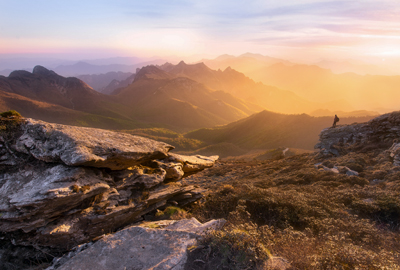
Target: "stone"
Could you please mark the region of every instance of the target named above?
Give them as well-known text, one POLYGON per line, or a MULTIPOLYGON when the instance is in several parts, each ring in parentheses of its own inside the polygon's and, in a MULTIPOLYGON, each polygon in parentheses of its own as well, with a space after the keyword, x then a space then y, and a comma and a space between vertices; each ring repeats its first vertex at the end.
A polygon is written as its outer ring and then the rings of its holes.
POLYGON ((21 229, 28 232, 45 225, 56 217, 61 216, 72 209, 79 207, 85 200, 100 194, 111 188, 106 182, 112 178, 94 168, 73 168, 63 165, 38 164, 29 164, 16 170, 0 174, 0 231, 6 232, 15 231, 21 229))
MULTIPOLYGON (((365 123, 357 123, 350 125, 345 125, 334 128, 327 128, 321 131, 319 137, 319 141, 314 147, 319 150, 319 154, 323 156, 341 156, 353 152, 362 150, 364 152, 376 150, 383 152, 388 150, 395 166, 400 166, 400 144, 397 142, 400 137, 400 111, 385 114, 375 118, 365 123)), ((353 171, 349 174, 356 175, 353 171)))
POLYGON ((185 176, 183 167, 190 162, 199 170, 212 166, 216 157, 192 157, 168 153, 173 147, 165 143, 127 134, 91 128, 75 127, 48 123, 31 119, 24 119, 14 126, 13 132, 3 133, 0 140, 0 231, 3 240, 10 244, 51 250, 55 252, 65 252, 74 247, 91 241, 106 233, 110 233, 141 220, 150 213, 171 204, 182 206, 200 199, 205 191, 194 186, 182 184, 181 178, 185 176), (178 181, 166 184, 166 180, 178 181))
POLYGON ((394 158, 393 159, 393 164, 396 166, 400 166, 400 143, 395 143, 390 147, 389 151, 390 153, 390 157, 394 158))
POLYGON ((130 186, 142 186, 147 189, 157 185, 163 182, 166 178, 167 173, 164 169, 160 168, 153 168, 142 166, 134 166, 122 171, 112 172, 111 174, 118 179, 118 187, 125 186, 125 187, 130 186))
POLYGON ((77 127, 58 124, 53 124, 31 119, 27 119, 27 123, 23 127, 25 132, 17 141, 16 147, 18 151, 28 154, 29 153, 37 159, 47 162, 61 162, 70 166, 80 166, 103 167, 118 170, 124 169, 155 159, 159 159, 167 157, 167 153, 174 147, 168 144, 141 137, 128 134, 92 128, 77 127))
POLYGON ((291 265, 289 261, 287 259, 280 257, 271 256, 266 262, 265 266, 267 269, 282 270, 291 269, 291 265))
POLYGON ((169 158, 165 159, 167 160, 159 160, 157 161, 158 165, 166 171, 166 179, 172 180, 173 181, 177 181, 183 178, 184 174, 183 168, 184 164, 180 162, 169 162, 168 160, 169 158))
POLYGON ((358 172, 357 172, 353 170, 349 169, 346 173, 346 175, 351 176, 358 176, 359 175, 358 172))
POLYGON ((132 226, 117 232, 114 234, 105 236, 98 241, 79 252, 75 252, 71 255, 67 255, 68 260, 56 259, 52 267, 50 267, 46 270, 58 269, 62 270, 75 269, 142 269, 172 269, 176 270, 183 269, 187 259, 187 248, 196 244, 198 238, 207 230, 221 227, 226 222, 223 220, 213 220, 207 223, 203 224, 194 219, 182 220, 175 222, 170 221, 166 227, 159 229, 137 226, 132 226))
POLYGON ((222 227, 226 222, 226 220, 222 219, 216 220, 212 220, 202 224, 196 219, 194 218, 190 218, 192 219, 180 220, 175 222, 165 227, 165 229, 175 230, 179 231, 194 232, 199 234, 203 234, 207 232, 209 230, 216 230, 222 227))
POLYGON ((186 172, 193 172, 202 170, 206 168, 212 167, 218 159, 220 157, 216 155, 208 157, 199 155, 193 156, 187 156, 171 153, 168 158, 168 160, 182 163, 183 165, 183 171, 186 172))
POLYGON ((354 171, 355 170, 352 170, 346 166, 334 166, 333 170, 334 169, 338 171, 338 173, 345 174, 349 176, 358 176, 358 172, 354 171))

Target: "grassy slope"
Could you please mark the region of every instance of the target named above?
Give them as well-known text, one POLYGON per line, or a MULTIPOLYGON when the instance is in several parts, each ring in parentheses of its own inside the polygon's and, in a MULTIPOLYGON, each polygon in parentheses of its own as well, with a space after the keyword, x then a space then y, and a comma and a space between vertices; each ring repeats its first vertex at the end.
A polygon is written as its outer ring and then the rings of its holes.
POLYGON ((337 158, 322 159, 314 154, 303 154, 280 160, 256 161, 247 162, 241 161, 222 162, 206 171, 190 177, 185 181, 189 184, 197 184, 209 188, 209 194, 204 201, 189 209, 189 214, 203 222, 215 218, 224 218, 229 221, 222 230, 211 233, 198 248, 191 251, 186 269, 274 269, 272 265, 276 257, 283 257, 292 269, 400 269, 400 236, 399 232, 400 220, 400 182, 398 169, 389 163, 390 158, 388 153, 353 153, 337 158), (327 166, 340 165, 358 169, 360 176, 349 176, 317 169, 314 164, 321 162, 327 166))
MULTIPOLYGON (((318 135, 323 128, 330 127, 333 121, 332 117, 312 117, 304 114, 300 115, 285 115, 264 111, 249 117, 224 126, 208 129, 201 129, 187 133, 184 137, 201 140, 210 145, 224 142, 231 143, 241 148, 250 150, 253 149, 269 149, 279 147, 283 147, 298 148, 312 150, 318 139, 318 135)), ((341 118, 339 124, 348 124, 356 122, 364 122, 374 117, 363 117, 361 118, 341 118)))
POLYGON ((146 123, 127 120, 91 114, 70 109, 60 106, 34 100, 12 93, 0 91, 0 111, 6 111, 12 109, 17 111, 25 117, 43 120, 43 121, 80 126, 85 126, 109 129, 128 129, 151 126, 147 123, 146 123))

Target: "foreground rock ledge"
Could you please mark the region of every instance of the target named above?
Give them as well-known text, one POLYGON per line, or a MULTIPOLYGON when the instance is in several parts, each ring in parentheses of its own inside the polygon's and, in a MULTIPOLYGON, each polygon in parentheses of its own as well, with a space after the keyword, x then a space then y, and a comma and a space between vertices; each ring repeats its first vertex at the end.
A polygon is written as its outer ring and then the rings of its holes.
POLYGON ((16 244, 32 245, 66 251, 77 245, 88 242, 105 233, 111 232, 142 219, 144 215, 159 208, 164 208, 169 205, 184 205, 202 198, 202 190, 191 186, 185 186, 179 180, 186 175, 213 166, 218 157, 185 156, 168 153, 174 147, 168 144, 140 137, 100 129, 77 127, 48 123, 31 119, 20 119, 18 125, 1 130, 0 143, 0 231, 4 238, 16 244))
POLYGON ((67 165, 74 166, 87 166, 107 168, 114 170, 119 170, 128 168, 134 165, 155 159, 161 159, 167 157, 167 153, 175 147, 168 144, 141 137, 123 133, 118 133, 106 130, 90 128, 79 127, 48 123, 31 119, 28 119, 24 127, 24 133, 17 141, 16 146, 18 151, 30 154, 37 159, 47 162, 62 162, 67 165))
MULTIPOLYGON (((53 266, 48 268, 48 270, 58 269, 63 270, 86 269, 106 270, 111 269, 152 269, 167 270, 172 269, 176 270, 183 269, 187 259, 187 248, 196 244, 198 238, 208 230, 221 228, 224 224, 226 220, 213 220, 203 224, 193 218, 188 220, 173 221, 169 221, 164 228, 153 229, 140 226, 135 226, 129 227, 111 235, 107 235, 95 243, 82 248, 84 250, 77 252, 72 252, 62 258, 54 260, 53 266)), ((148 223, 143 226, 162 227, 156 222, 151 224, 148 223)))

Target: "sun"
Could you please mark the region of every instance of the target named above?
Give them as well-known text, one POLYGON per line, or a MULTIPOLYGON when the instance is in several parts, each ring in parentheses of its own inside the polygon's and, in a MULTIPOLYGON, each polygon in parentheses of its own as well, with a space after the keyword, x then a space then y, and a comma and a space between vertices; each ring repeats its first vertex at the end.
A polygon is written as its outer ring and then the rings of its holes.
POLYGON ((171 34, 167 34, 162 37, 161 40, 162 45, 170 49, 180 49, 184 48, 187 44, 188 43, 185 37, 181 35, 171 34))

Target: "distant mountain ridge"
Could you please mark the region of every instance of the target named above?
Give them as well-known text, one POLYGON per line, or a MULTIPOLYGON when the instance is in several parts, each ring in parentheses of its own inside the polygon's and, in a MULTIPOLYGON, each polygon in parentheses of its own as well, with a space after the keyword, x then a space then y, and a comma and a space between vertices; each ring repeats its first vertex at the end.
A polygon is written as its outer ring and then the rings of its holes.
MULTIPOLYGON (((295 115, 286 115, 267 111, 263 111, 240 120, 218 127, 198 130, 190 132, 185 135, 186 138, 195 139, 205 142, 208 146, 217 145, 222 143, 229 144, 233 147, 247 151, 259 149, 273 149, 279 147, 299 148, 302 149, 313 150, 318 140, 318 136, 321 130, 332 126, 333 117, 313 117, 305 114, 295 115)), ((376 116, 368 116, 364 117, 340 117, 340 125, 345 124, 351 124, 355 122, 366 122, 376 116)))
POLYGON ((322 107, 330 109, 338 109, 350 111, 352 110, 351 106, 342 102, 322 104, 317 102, 312 102, 303 97, 297 95, 290 91, 280 89, 280 88, 256 82, 240 72, 230 67, 223 70, 212 70, 203 63, 198 63, 189 65, 182 61, 178 65, 166 64, 159 66, 159 68, 175 76, 182 76, 187 77, 202 83, 215 90, 223 91, 231 94, 234 96, 257 105, 267 110, 283 113, 308 113, 322 107))
POLYGON ((362 110, 379 111, 379 113, 383 113, 395 110, 400 106, 400 92, 396 90, 400 87, 400 76, 364 75, 349 72, 352 68, 356 69, 356 67, 374 70, 374 66, 350 62, 346 65, 341 63, 329 62, 321 62, 320 65, 313 65, 293 63, 280 59, 275 59, 268 61, 259 55, 247 54, 236 57, 232 56, 226 56, 205 61, 210 67, 224 69, 230 66, 235 69, 256 81, 282 89, 290 91, 301 97, 313 102, 326 103, 327 105, 334 102, 336 107, 327 106, 323 109, 328 109, 332 111, 339 110, 345 111, 362 110), (337 69, 341 69, 347 73, 336 74, 327 68, 337 69))
MULTIPOLYGON (((25 71, 13 71, 9 77, 0 76, 0 91, 14 94, 12 100, 16 101, 19 95, 25 103, 29 99, 30 108, 38 108, 40 101, 48 105, 43 106, 52 110, 57 106, 59 111, 67 109, 75 111, 83 118, 82 113, 94 115, 93 119, 110 118, 121 124, 112 126, 147 127, 157 127, 170 129, 179 132, 186 132, 201 128, 209 128, 230 123, 250 116, 264 110, 273 111, 277 113, 295 113, 310 112, 323 108, 337 111, 337 104, 323 104, 306 100, 289 91, 258 83, 241 73, 229 67, 224 70, 214 70, 208 67, 204 63, 190 64, 181 61, 176 65, 165 63, 159 66, 149 65, 138 69, 134 77, 127 77, 126 87, 116 80, 111 85, 112 95, 105 95, 94 90, 83 81, 73 77, 66 78, 41 66, 36 66, 32 73, 25 71)), ((7 102, 0 100, 3 104, 9 104, 10 95, 3 95, 7 102)), ((24 116, 30 117, 31 112, 25 110, 24 116)), ((66 115, 73 115, 70 110, 66 115)), ((96 76, 88 76, 89 79, 96 76)), ((5 106, 3 108, 14 108, 5 106)))
POLYGON ((65 78, 41 66, 36 66, 31 73, 26 71, 14 71, 7 77, 0 76, 0 89, 7 92, 13 93, 35 100, 61 106, 67 108, 85 112, 99 114, 105 116, 111 116, 125 118, 123 110, 108 109, 106 105, 114 103, 110 98, 93 90, 92 88, 82 81, 74 77, 65 78))
POLYGON ((89 85, 95 90, 101 93, 106 94, 111 94, 115 89, 127 86, 134 81, 135 74, 130 72, 122 72, 110 72, 103 74, 92 74, 80 75, 76 77, 83 81, 89 85))
POLYGON ((126 72, 135 73, 136 69, 148 65, 156 64, 160 64, 165 62, 165 60, 153 60, 155 61, 143 62, 129 65, 123 64, 118 64, 96 65, 87 63, 82 61, 71 65, 62 65, 58 66, 53 70, 58 74, 65 76, 76 76, 90 74, 88 75, 95 74, 102 74, 110 72, 126 72))

